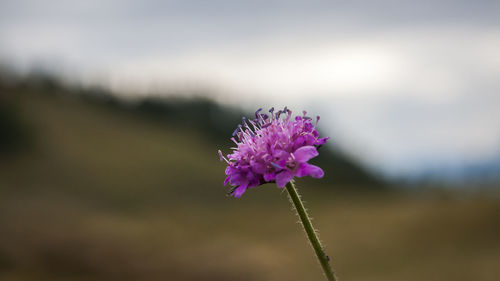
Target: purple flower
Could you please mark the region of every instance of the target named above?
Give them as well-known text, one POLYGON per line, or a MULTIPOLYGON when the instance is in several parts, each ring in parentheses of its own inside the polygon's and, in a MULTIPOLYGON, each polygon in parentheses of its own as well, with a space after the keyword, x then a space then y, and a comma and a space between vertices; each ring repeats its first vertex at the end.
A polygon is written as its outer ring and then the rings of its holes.
MULTIPOLYGON (((254 121, 243 118, 242 124, 237 127, 231 139, 236 145, 232 153, 224 157, 219 149, 220 159, 228 164, 225 172, 227 176, 223 185, 229 184, 233 187, 230 193, 239 198, 249 188, 256 187, 265 183, 276 182, 278 187, 283 187, 294 177, 303 177, 309 175, 315 178, 321 178, 324 174, 321 168, 306 162, 318 155, 317 148, 324 144, 328 138, 320 138, 318 133, 310 118, 303 111, 303 116, 297 116, 292 120, 292 112, 286 108, 275 113, 273 108, 269 111, 270 115, 261 113, 261 108, 256 112, 254 121)), ((317 117, 316 125, 320 117, 317 117)))

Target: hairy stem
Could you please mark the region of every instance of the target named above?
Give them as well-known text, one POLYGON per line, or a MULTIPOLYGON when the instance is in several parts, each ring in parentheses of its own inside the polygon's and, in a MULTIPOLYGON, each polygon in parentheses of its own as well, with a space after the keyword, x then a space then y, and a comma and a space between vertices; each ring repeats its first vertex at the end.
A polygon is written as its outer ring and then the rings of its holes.
POLYGON ((325 253, 312 224, 310 218, 307 213, 303 203, 292 181, 288 183, 287 182, 286 187, 287 191, 300 219, 309 240, 315 252, 319 262, 323 270, 325 275, 329 281, 337 281, 333 270, 329 263, 329 257, 325 253))

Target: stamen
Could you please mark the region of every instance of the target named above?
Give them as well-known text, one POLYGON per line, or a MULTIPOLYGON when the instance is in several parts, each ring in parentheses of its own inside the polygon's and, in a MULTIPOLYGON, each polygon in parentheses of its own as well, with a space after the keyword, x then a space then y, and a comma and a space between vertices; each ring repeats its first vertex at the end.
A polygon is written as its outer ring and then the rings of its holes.
POLYGON ((282 169, 284 168, 279 165, 273 162, 269 163, 274 167, 278 169, 282 169))
POLYGON ((287 118, 286 116, 286 121, 289 121, 291 117, 292 113, 291 109, 290 111, 287 107, 285 107, 285 111, 284 114, 285 112, 288 113, 287 118))
POLYGON ((259 108, 255 113, 256 118, 259 118, 259 114, 261 110, 262 112, 262 108, 259 108))
POLYGON ((266 123, 261 126, 262 129, 269 127, 272 123, 270 122, 268 123, 266 123))
POLYGON ((218 154, 219 154, 220 161, 224 161, 229 164, 229 162, 223 155, 221 151, 222 150, 218 150, 218 154))
POLYGON ((238 131, 241 127, 241 124, 239 124, 232 134, 233 137, 237 135, 238 131))
POLYGON ((256 124, 253 120, 248 120, 248 122, 253 126, 253 130, 254 130, 256 134, 258 130, 258 126, 256 124))

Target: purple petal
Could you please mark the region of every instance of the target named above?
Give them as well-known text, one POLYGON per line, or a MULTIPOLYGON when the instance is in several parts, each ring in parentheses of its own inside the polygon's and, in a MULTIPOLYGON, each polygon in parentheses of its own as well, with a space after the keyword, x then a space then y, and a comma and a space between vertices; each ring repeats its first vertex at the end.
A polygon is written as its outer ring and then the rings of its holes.
POLYGON ((264 180, 268 182, 274 180, 275 178, 275 173, 273 172, 269 172, 271 173, 265 173, 264 176, 264 180))
POLYGON ((249 179, 248 188, 256 187, 260 185, 261 184, 259 178, 254 175, 251 175, 253 176, 249 179))
POLYGON ((237 173, 239 174, 234 174, 230 175, 230 178, 229 183, 234 186, 240 185, 245 182, 247 182, 246 178, 244 178, 241 174, 237 173))
POLYGON ((330 138, 328 137, 323 137, 325 138, 321 138, 317 140, 316 145, 322 145, 326 143, 326 141, 330 138))
POLYGON ((267 168, 268 167, 264 164, 254 161, 253 160, 251 164, 253 168, 253 170, 257 173, 264 174, 266 172, 267 168))
POLYGON ((313 177, 314 178, 322 178, 324 175, 324 173, 322 169, 317 166, 306 163, 301 163, 301 165, 300 165, 296 175, 299 177, 301 177, 309 175, 313 177))
POLYGON ((247 184, 243 184, 241 185, 233 191, 232 195, 237 198, 240 198, 244 192, 245 192, 247 188, 247 184))
POLYGON ((293 153, 295 157, 295 158, 299 163, 301 162, 305 162, 318 155, 318 153, 315 147, 313 146, 305 146, 298 149, 293 153))
POLYGON ((283 187, 293 178, 293 174, 290 171, 286 170, 276 175, 276 183, 278 187, 283 187))
POLYGON ((229 182, 231 177, 229 176, 228 175, 224 181, 224 186, 226 186, 229 182))
POLYGON ((232 166, 228 166, 227 168, 226 166, 225 173, 227 175, 231 175, 231 174, 234 169, 232 166))

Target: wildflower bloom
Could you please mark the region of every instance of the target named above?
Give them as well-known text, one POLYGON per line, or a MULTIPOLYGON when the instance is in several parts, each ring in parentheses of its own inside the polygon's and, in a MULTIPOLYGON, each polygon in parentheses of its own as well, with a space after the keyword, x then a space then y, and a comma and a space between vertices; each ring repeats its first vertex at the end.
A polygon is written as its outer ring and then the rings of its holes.
POLYGON ((225 171, 227 176, 223 185, 231 184, 232 188, 230 193, 239 198, 249 188, 256 187, 265 183, 276 182, 277 186, 282 188, 294 177, 303 177, 309 175, 315 178, 321 178, 324 174, 323 170, 315 165, 310 165, 307 161, 318 155, 317 148, 324 144, 328 138, 320 138, 315 126, 319 120, 318 115, 314 126, 311 118, 306 116, 305 110, 302 115, 292 118, 292 112, 286 108, 275 113, 273 107, 269 111, 270 115, 261 113, 262 108, 256 112, 254 121, 243 118, 242 124, 237 127, 231 139, 236 145, 232 153, 224 157, 219 149, 219 154, 221 161, 225 161, 228 165, 225 171))

